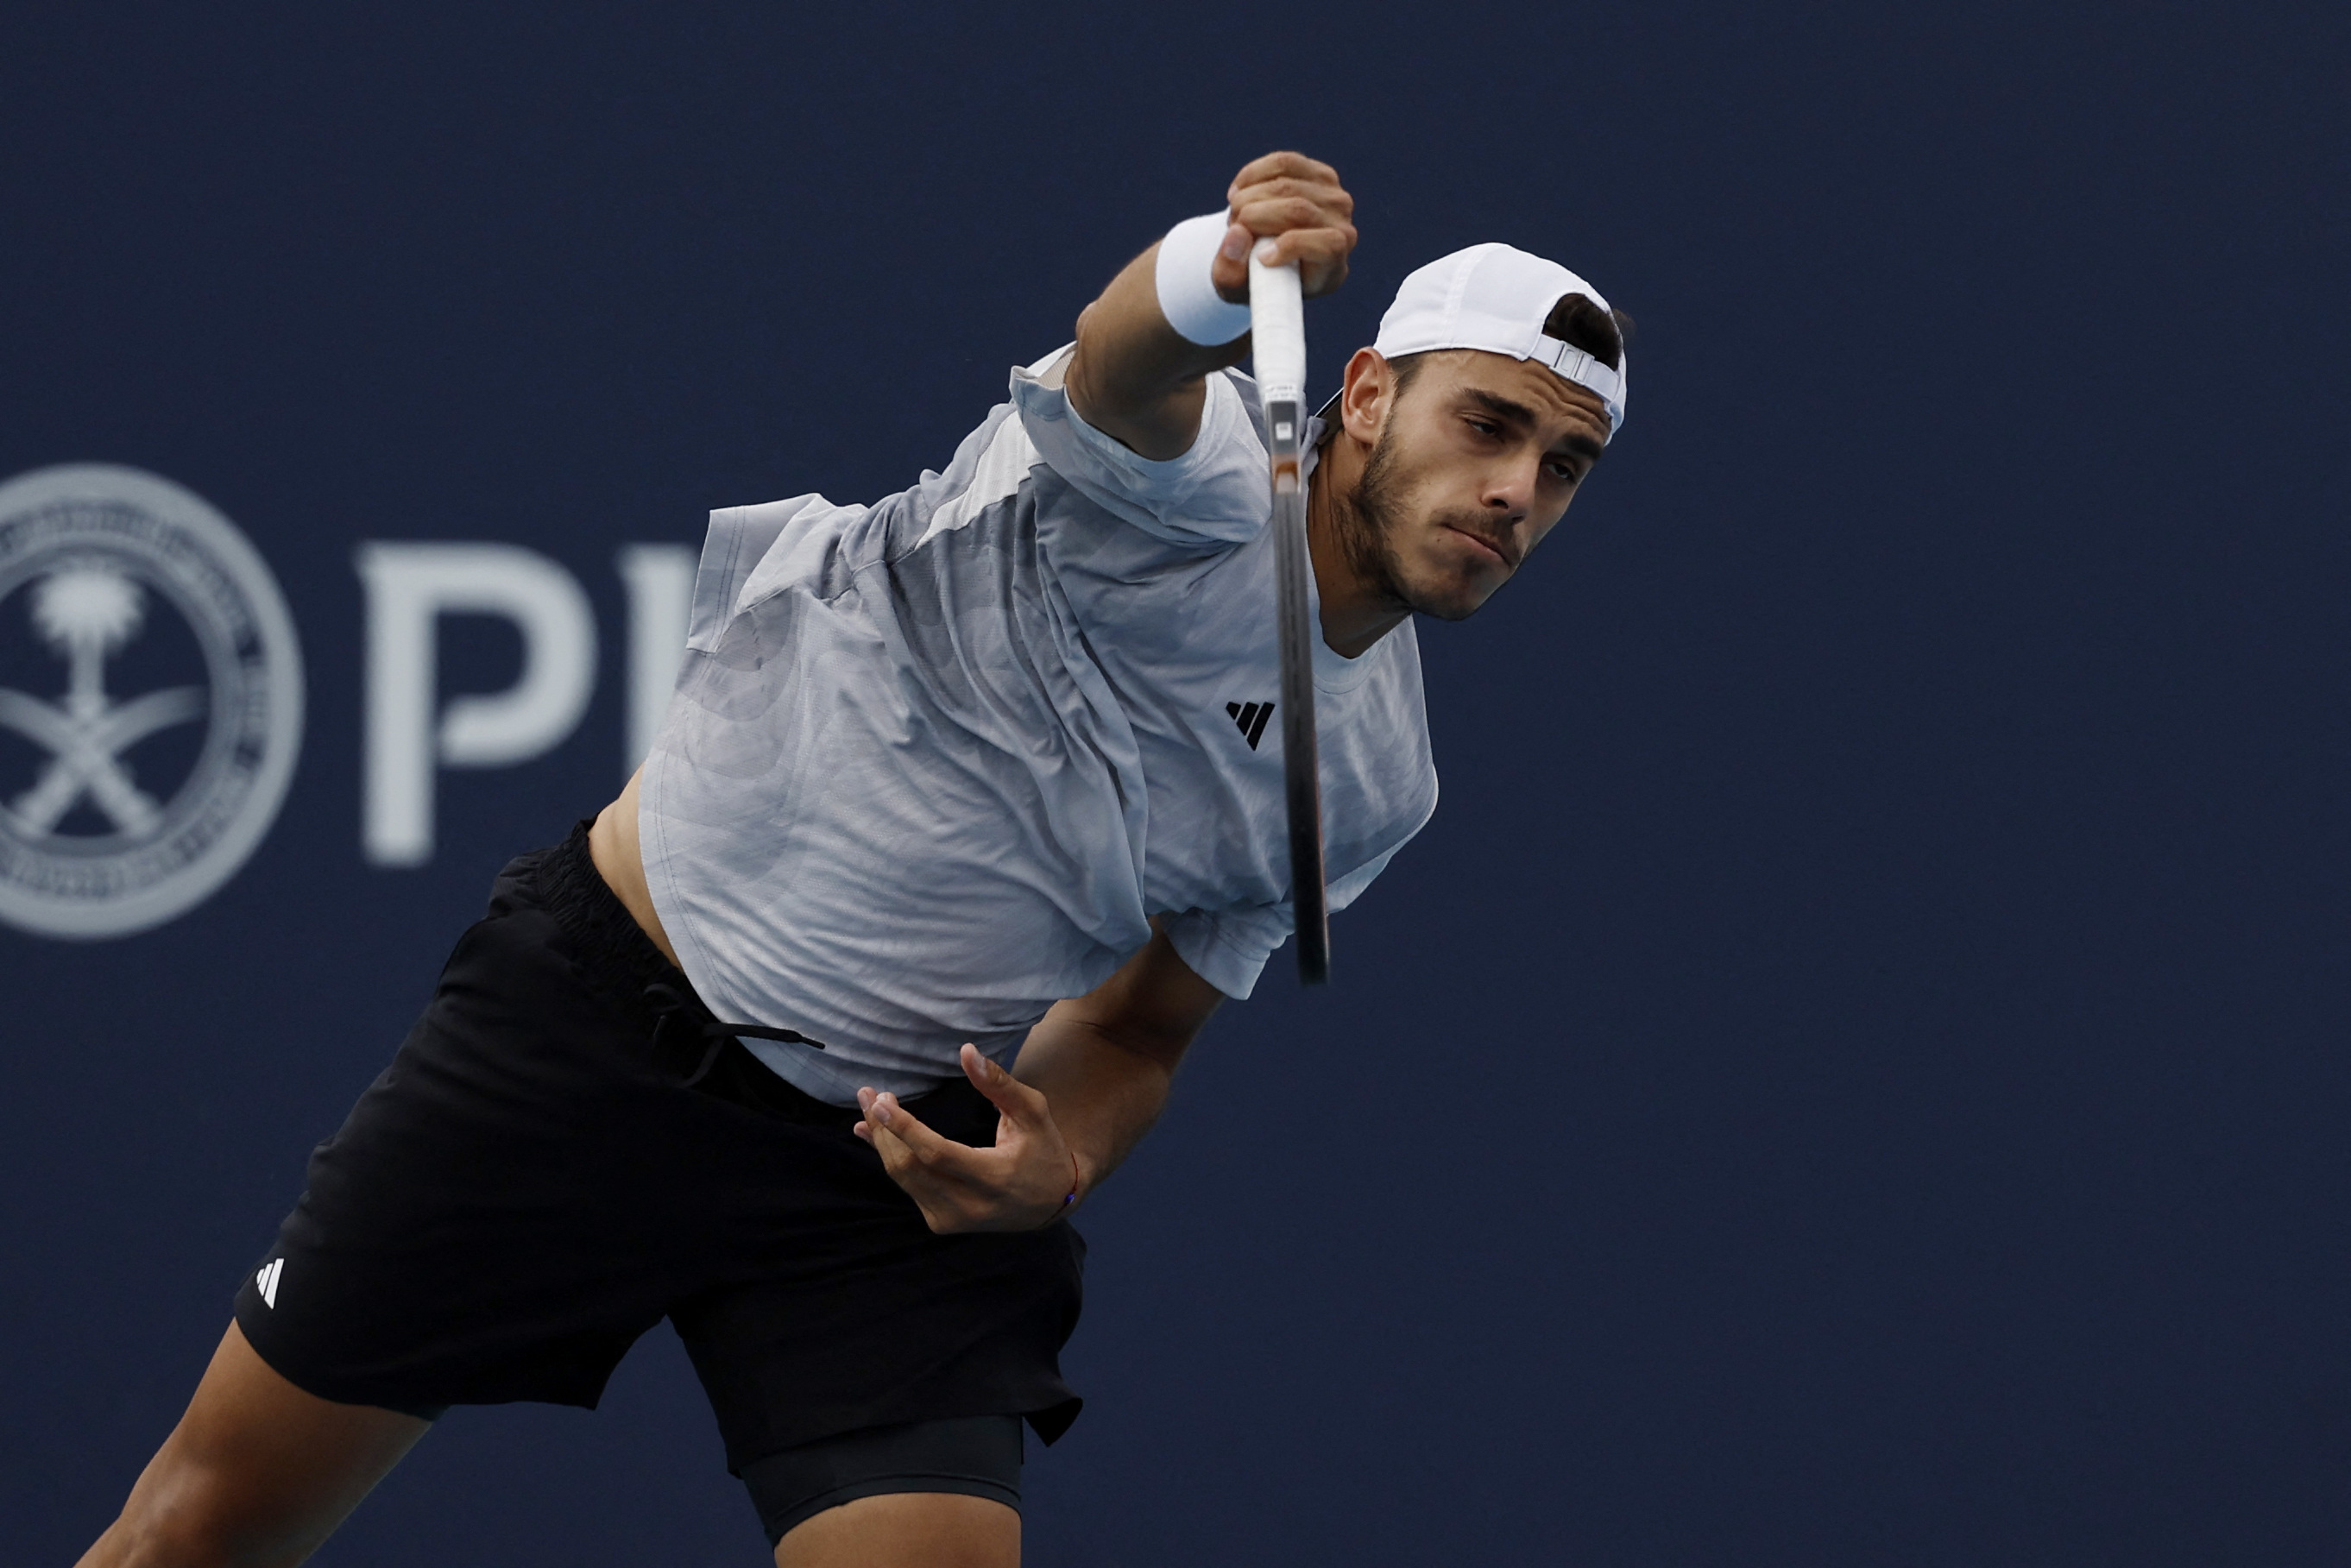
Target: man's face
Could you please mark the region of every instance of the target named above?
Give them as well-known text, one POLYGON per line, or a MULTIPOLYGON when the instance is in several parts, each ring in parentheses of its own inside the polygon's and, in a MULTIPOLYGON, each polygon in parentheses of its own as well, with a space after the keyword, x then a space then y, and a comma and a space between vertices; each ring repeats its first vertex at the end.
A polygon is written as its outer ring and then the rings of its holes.
POLYGON ((1465 620, 1507 580, 1563 514, 1610 433, 1601 400, 1537 364, 1475 350, 1426 355, 1409 386, 1395 393, 1357 486, 1340 509, 1340 541, 1352 567, 1395 603, 1440 619, 1465 620))

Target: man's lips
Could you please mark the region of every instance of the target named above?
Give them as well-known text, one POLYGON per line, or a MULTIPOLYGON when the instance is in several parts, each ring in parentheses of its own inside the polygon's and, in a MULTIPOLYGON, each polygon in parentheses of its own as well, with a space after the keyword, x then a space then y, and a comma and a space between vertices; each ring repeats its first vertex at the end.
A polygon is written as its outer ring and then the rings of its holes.
POLYGON ((1449 524, 1444 524, 1447 529, 1466 538, 1507 568, 1514 569, 1516 563, 1501 543, 1480 534, 1449 524))

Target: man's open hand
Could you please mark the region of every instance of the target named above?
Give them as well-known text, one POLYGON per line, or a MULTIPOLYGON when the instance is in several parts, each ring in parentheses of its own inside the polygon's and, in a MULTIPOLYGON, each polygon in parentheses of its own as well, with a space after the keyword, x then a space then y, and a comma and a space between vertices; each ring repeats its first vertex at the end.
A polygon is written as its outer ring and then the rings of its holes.
POLYGON ((1270 238, 1276 242, 1277 253, 1267 259, 1272 265, 1299 264, 1303 294, 1310 298, 1331 293, 1344 281, 1357 234, 1351 221, 1354 203, 1331 167, 1297 152, 1280 152, 1257 158, 1243 168, 1228 188, 1229 226, 1211 268, 1211 279, 1220 295, 1233 304, 1248 298, 1248 258, 1252 242, 1270 238))
POLYGON ((913 1197, 934 1232, 1033 1229, 1051 1222, 1064 1211, 1075 1168, 1071 1153, 1050 1114, 1045 1097, 966 1043, 960 1052, 961 1065, 972 1083, 1000 1111, 995 1145, 982 1149, 953 1142, 925 1125, 891 1094, 861 1088, 857 1099, 864 1116, 852 1130, 876 1148, 889 1175, 913 1197))

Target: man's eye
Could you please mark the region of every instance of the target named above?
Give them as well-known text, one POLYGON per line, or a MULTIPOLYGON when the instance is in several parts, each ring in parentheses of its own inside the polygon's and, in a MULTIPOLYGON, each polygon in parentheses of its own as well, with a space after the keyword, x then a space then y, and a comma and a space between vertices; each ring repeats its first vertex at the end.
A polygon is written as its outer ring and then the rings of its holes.
POLYGON ((1499 426, 1490 422, 1474 418, 1468 418, 1465 422, 1480 434, 1489 437, 1497 436, 1499 433, 1499 426))

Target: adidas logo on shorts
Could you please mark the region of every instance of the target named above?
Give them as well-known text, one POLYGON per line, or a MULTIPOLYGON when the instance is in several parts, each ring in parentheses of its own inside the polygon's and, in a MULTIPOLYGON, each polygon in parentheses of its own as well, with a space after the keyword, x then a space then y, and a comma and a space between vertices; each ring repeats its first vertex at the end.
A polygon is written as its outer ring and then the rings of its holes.
POLYGON ((284 1267, 284 1258, 270 1260, 256 1275, 256 1283, 266 1305, 274 1310, 277 1290, 284 1267))

